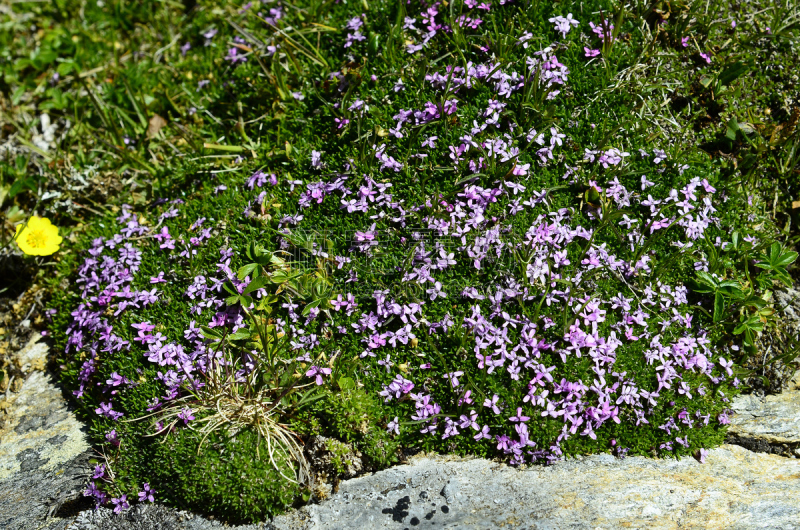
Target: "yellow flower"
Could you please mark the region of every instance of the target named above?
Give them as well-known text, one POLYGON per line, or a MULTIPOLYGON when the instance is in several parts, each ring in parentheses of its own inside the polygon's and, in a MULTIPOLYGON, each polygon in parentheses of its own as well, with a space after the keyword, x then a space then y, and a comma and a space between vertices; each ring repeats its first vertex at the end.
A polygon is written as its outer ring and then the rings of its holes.
POLYGON ((15 240, 22 251, 27 255, 46 256, 50 255, 58 251, 62 238, 58 233, 58 228, 51 223, 49 219, 32 216, 27 223, 20 224, 16 228, 15 240))

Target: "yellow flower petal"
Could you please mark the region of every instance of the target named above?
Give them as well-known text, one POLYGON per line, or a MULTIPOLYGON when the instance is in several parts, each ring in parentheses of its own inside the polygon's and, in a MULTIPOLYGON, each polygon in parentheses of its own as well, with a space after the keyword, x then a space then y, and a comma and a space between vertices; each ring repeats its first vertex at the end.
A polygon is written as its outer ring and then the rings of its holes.
POLYGON ((60 245, 63 239, 58 233, 58 228, 51 223, 49 219, 32 216, 27 222, 17 226, 15 234, 15 240, 22 251, 28 255, 44 256, 51 255, 59 250, 60 245))

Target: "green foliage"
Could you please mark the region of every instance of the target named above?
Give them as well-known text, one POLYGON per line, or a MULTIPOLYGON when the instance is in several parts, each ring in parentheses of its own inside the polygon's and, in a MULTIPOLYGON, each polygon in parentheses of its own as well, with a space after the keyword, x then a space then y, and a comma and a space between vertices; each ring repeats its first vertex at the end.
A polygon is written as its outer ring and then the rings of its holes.
POLYGON ((722 245, 719 251, 713 246, 709 247, 710 254, 708 271, 699 271, 693 286, 693 291, 713 296, 713 314, 712 319, 715 324, 726 328, 735 335, 743 335, 743 343, 748 353, 754 353, 756 336, 767 326, 775 327, 775 310, 768 306, 775 282, 781 282, 788 286, 792 285, 787 269, 798 257, 797 252, 785 250, 778 242, 771 244, 767 253, 761 252, 749 242, 741 239, 739 232, 733 232, 731 241, 722 245))
POLYGON ((333 439, 327 439, 325 443, 326 448, 331 454, 331 462, 337 474, 344 474, 349 466, 353 464, 352 459, 348 458, 350 450, 345 444, 340 441, 333 439))
POLYGON ((302 487, 286 480, 282 476, 294 473, 288 461, 277 460, 278 469, 267 459, 257 457, 257 452, 265 453, 265 441, 251 430, 245 429, 233 435, 223 431, 214 432, 203 443, 202 450, 197 451, 202 439, 199 434, 187 429, 180 429, 163 442, 152 438, 132 441, 136 446, 129 447, 120 464, 129 469, 122 484, 138 485, 149 480, 158 493, 157 497, 179 507, 217 516, 231 522, 246 523, 264 520, 287 509, 302 492, 302 487), (148 456, 151 461, 130 462, 130 458, 141 458, 142 454, 148 456))
MULTIPOLYGON (((185 292, 193 276, 212 270, 221 245, 236 250, 231 265, 239 279, 253 279, 241 293, 231 282, 224 286, 229 307, 251 307, 248 325, 231 335, 206 326, 202 331, 239 370, 243 352, 256 351, 260 370, 246 388, 221 377, 216 388, 189 394, 181 405, 197 409, 200 421, 214 417, 208 405, 221 395, 250 402, 262 391, 281 403, 281 417, 299 437, 321 434, 354 444, 376 469, 396 462, 398 446, 494 457, 493 451, 466 435, 455 441, 418 437, 419 423, 404 422, 399 437, 386 432, 388 421, 407 412, 408 402, 383 405, 376 392, 395 376, 430 361, 432 377, 421 380, 454 420, 472 409, 437 387, 442 375, 473 363, 474 338, 457 324, 445 339, 419 337, 421 345, 397 348, 393 373, 358 357, 364 346, 348 336, 313 361, 334 371, 321 387, 297 388, 309 363, 295 362, 270 321, 286 315, 279 308, 286 300, 301 304, 304 319, 318 308, 327 318, 340 287, 332 259, 312 253, 346 250, 325 230, 346 232, 355 226, 335 202, 304 211, 307 223, 320 231, 290 235, 290 249, 278 248, 277 219, 297 212, 298 192, 272 187, 260 203, 251 205, 243 182, 254 170, 276 171, 281 181, 327 179, 307 167, 311 150, 323 148, 330 169, 352 162, 360 174, 378 171, 372 145, 384 138, 394 107, 413 108, 446 98, 426 85, 425 75, 453 64, 485 61, 484 46, 504 65, 527 54, 517 41, 524 30, 536 33, 531 50, 553 41, 549 17, 571 11, 583 22, 613 21, 612 39, 571 34, 557 53, 572 73, 562 101, 550 102, 542 86, 531 82, 501 115, 520 128, 569 130, 571 138, 557 166, 535 168, 525 185, 546 190, 550 209, 576 207, 580 223, 589 223, 586 210, 597 206, 601 215, 591 242, 626 256, 621 215, 591 183, 618 180, 637 191, 642 174, 655 181, 654 196, 700 175, 724 194, 719 226, 691 250, 675 248, 676 226, 650 234, 636 257, 651 256, 658 279, 692 285, 693 314, 716 344, 743 343, 741 363, 754 354, 758 337, 776 323, 771 292, 790 281, 796 254, 787 240, 798 223, 790 202, 797 198, 800 141, 789 76, 758 65, 796 67, 796 18, 790 5, 776 4, 753 20, 773 31, 746 38, 721 26, 722 2, 637 2, 625 7, 602 2, 492 6, 481 31, 473 33, 451 22, 453 32, 413 59, 405 50, 404 17, 414 15, 409 4, 386 2, 298 2, 286 7, 291 31, 276 32, 238 2, 200 2, 191 9, 176 2, 58 2, 13 4, 42 22, 41 34, 30 30, 31 19, 8 16, 0 33, 1 87, 15 109, 1 118, 25 141, 31 140, 29 115, 47 110, 54 118, 73 122, 60 144, 44 158, 21 156, 0 163, 7 200, 30 211, 46 191, 64 192, 63 203, 43 202, 76 232, 76 251, 115 233, 112 208, 127 200, 153 226, 159 210, 154 200, 164 196, 187 201, 179 217, 162 222, 177 234, 203 215, 218 235, 190 264, 167 256, 151 240, 142 241, 143 265, 135 288, 150 288, 146 279, 164 271, 170 282, 159 288, 165 303, 121 316, 114 332, 133 343, 130 323, 150 320, 171 340, 180 340, 191 319, 185 292), (585 146, 601 149, 618 145, 634 154, 624 168, 582 168, 575 186, 564 185, 562 164, 579 165, 585 146), (119 195, 71 194, 78 177, 94 164, 119 188, 119 195), (342 52, 343 24, 364 12, 366 41, 342 52), (234 67, 221 57, 236 36, 252 41, 247 62, 234 67), (637 149, 667 148, 669 160, 656 168, 638 159, 637 149), (363 117, 347 108, 359 97, 373 108, 363 117), (599 47, 602 62, 587 62, 583 45, 599 47), (168 123, 153 134, 149 121, 158 114, 168 123), (213 28, 220 33, 208 47, 201 34, 213 28), (709 271, 695 272, 694 261, 705 258, 709 271), (710 66, 695 57, 701 50, 713 56, 710 66), (390 86, 401 77, 407 88, 397 93, 390 86), (334 118, 352 120, 345 128, 332 125, 334 118), (302 253, 306 261, 290 260, 287 251, 302 253), (282 53, 267 54, 266 45, 277 45, 282 53), (229 189, 218 196, 214 190, 222 183, 229 189), (714 237, 732 240, 717 247, 714 237), (680 43, 691 36, 689 51, 680 43), (756 246, 742 236, 756 236, 756 246)), ((185 428, 171 408, 163 418, 176 429, 154 437, 150 422, 112 422, 93 413, 102 397, 90 392, 78 403, 96 444, 104 446, 116 473, 115 491, 131 493, 147 480, 159 491, 158 500, 240 521, 260 521, 303 497, 303 488, 282 478, 296 472, 296 462, 283 453, 267 459, 254 429, 243 429, 232 439, 230 421, 207 431, 185 428), (106 445, 105 434, 116 427, 124 443, 118 452, 106 445)), ((449 202, 465 183, 445 153, 433 154, 423 162, 410 158, 422 139, 436 131, 442 143, 458 143, 457 125, 479 119, 487 91, 480 87, 468 94, 444 91, 460 101, 455 118, 409 130, 393 154, 406 168, 390 178, 396 192, 410 204, 435 196, 449 202)), ((654 448, 670 438, 657 427, 686 408, 689 413, 722 414, 733 389, 720 384, 703 396, 659 404, 648 427, 610 426, 594 440, 575 436, 564 443, 565 454, 608 451, 612 439, 639 455, 665 454, 654 448)), ((115 371, 137 382, 116 398, 129 419, 144 415, 150 402, 164 393, 154 366, 137 351, 100 356, 97 380, 104 381, 115 371)), ((464 379, 478 405, 495 393, 515 399, 522 390, 468 368, 464 379)), ((70 313, 81 300, 53 280, 54 338, 63 347, 70 313)), ((408 268, 413 248, 379 248, 364 269, 408 268)), ((641 361, 643 345, 632 345, 618 360, 618 369, 655 384, 654 368, 641 361)), ((550 311, 565 332, 573 315, 568 307, 549 309, 542 298, 518 309, 531 317, 550 311)), ((469 180, 486 186, 505 177, 518 161, 491 164, 469 180)), ((724 429, 712 424, 692 431, 692 446, 709 447, 724 441, 724 429)), ((60 358, 62 381, 74 390, 85 351, 60 358)), ((499 271, 456 269, 447 280, 494 282, 499 271)), ((592 292, 611 296, 628 287, 598 272, 592 292)), ((550 441, 560 434, 556 424, 542 420, 531 424, 531 437, 550 441)), ((79 261, 76 252, 59 259, 59 279, 70 278, 79 261)), ((590 373, 586 357, 565 367, 573 379, 590 373)), ((430 318, 443 318, 458 302, 431 303, 430 318)), ((397 277, 363 274, 362 280, 394 288, 397 277)), ((513 222, 524 233, 535 214, 528 211, 513 222)), ((515 265, 523 271, 531 257, 520 250, 515 265)), ((490 424, 493 432, 507 427, 505 415, 490 424)), ((580 263, 590 246, 568 256, 580 263)), ((418 295, 409 288, 400 290, 407 301, 418 295)), ((462 7, 457 1, 449 7, 456 17, 462 7)), ((694 391, 704 381, 688 377, 694 391)))

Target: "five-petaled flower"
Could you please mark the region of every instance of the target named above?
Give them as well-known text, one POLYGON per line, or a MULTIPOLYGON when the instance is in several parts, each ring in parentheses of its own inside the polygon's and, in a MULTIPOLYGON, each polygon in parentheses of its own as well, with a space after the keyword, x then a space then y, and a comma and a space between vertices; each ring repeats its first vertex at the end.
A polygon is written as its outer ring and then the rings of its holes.
POLYGON ((58 233, 58 227, 54 226, 49 219, 33 216, 28 219, 27 223, 17 225, 14 239, 21 250, 27 255, 46 256, 54 254, 59 248, 63 238, 58 233))

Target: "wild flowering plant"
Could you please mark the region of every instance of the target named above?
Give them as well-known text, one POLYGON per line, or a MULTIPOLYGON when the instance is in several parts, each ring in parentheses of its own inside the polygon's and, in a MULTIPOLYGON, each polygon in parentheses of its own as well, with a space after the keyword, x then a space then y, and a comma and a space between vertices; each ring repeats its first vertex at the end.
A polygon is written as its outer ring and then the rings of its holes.
MULTIPOLYGON (((723 439, 729 400, 740 385, 733 366, 772 317, 767 292, 797 255, 778 244, 766 243, 741 214, 742 198, 713 168, 581 120, 572 79, 585 80, 588 51, 575 51, 582 25, 607 56, 625 49, 615 24, 603 16, 590 24, 567 15, 549 18, 548 33, 535 35, 523 27, 512 39, 484 34, 483 13, 514 9, 502 3, 467 2, 454 14, 437 3, 405 8, 397 26, 404 68, 348 64, 291 88, 283 77, 292 57, 281 47, 300 45, 282 36, 287 17, 281 6, 262 16, 266 51, 253 62, 232 47, 225 62, 235 73, 269 64, 282 105, 295 105, 307 128, 325 132, 270 151, 271 162, 228 180, 208 182, 197 199, 160 200, 141 212, 125 206, 90 245, 76 276, 81 296, 65 334, 67 379, 99 425, 135 448, 144 434, 168 445, 188 431, 200 435, 199 452, 206 437, 215 437, 214 450, 235 451, 217 436, 254 432, 264 441, 269 462, 286 478, 305 484, 311 480, 301 445, 309 434, 330 434, 345 422, 359 444, 380 430, 379 445, 503 456, 512 464, 551 463, 573 454, 610 450, 616 454, 695 455, 723 439), (468 59, 449 43, 469 37, 481 43, 468 59)), ((330 45, 336 53, 376 55, 372 38, 380 28, 368 11, 347 17, 330 45)), ((113 492, 119 508, 143 486, 165 488, 132 468, 126 469, 138 483, 86 489, 102 505, 113 492)), ((325 64, 310 52, 315 68, 325 64)))
POLYGON ((54 226, 49 219, 36 216, 32 216, 25 222, 17 225, 14 239, 20 249, 27 255, 42 256, 52 255, 59 250, 62 239, 58 231, 58 227, 54 226))

